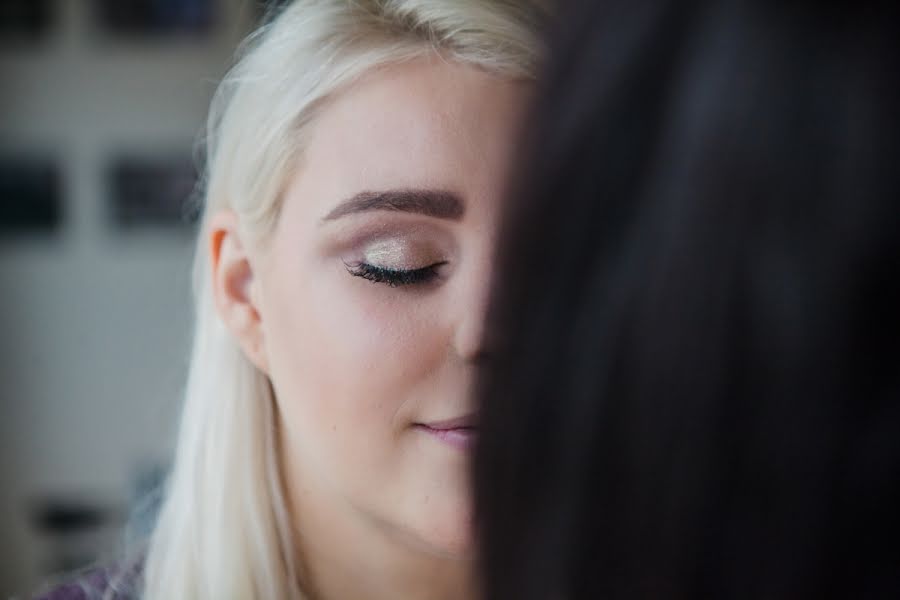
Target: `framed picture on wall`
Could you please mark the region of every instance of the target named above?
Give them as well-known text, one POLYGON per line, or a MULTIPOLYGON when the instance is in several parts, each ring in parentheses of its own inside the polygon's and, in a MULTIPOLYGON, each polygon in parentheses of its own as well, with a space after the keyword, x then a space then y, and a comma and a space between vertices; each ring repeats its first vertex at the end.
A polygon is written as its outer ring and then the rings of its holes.
POLYGON ((103 32, 116 36, 158 37, 156 36, 203 34, 209 32, 217 20, 220 0, 92 0, 97 23, 103 32))
POLYGON ((61 183, 58 168, 55 162, 49 159, 37 159, 20 156, 0 157, 0 234, 7 235, 31 234, 52 232, 58 228, 61 220, 61 183))
POLYGON ((129 229, 143 227, 159 227, 180 228, 189 226, 196 221, 198 211, 194 201, 194 192, 197 181, 197 171, 190 157, 146 157, 120 156, 113 160, 108 173, 108 200, 113 222, 118 228, 129 229))
POLYGON ((36 39, 42 36, 49 29, 51 21, 51 0, 1 0, 0 5, 0 43, 14 43, 36 39))
POLYGON ((108 553, 115 542, 115 537, 124 521, 122 511, 109 503, 85 497, 74 497, 64 493, 31 499, 27 507, 33 532, 40 541, 39 565, 42 576, 48 577, 59 573, 79 570, 91 565, 108 553))

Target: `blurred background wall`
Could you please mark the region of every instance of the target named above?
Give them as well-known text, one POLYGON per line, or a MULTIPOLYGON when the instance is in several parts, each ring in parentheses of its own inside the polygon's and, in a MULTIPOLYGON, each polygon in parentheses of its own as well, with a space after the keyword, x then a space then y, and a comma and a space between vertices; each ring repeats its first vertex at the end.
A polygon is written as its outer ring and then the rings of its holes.
POLYGON ((192 183, 191 151, 202 128, 208 102, 238 43, 260 16, 259 2, 241 0, 0 0, 0 333, 0 597, 26 594, 53 572, 77 566, 112 549, 137 497, 158 480, 169 461, 186 365, 191 325, 190 270, 193 228, 180 211, 192 183))

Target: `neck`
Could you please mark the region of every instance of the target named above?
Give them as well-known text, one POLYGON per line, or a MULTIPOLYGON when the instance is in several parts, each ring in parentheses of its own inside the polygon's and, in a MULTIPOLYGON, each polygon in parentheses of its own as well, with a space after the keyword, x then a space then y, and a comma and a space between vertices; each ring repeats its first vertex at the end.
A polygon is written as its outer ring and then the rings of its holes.
POLYGON ((301 587, 313 600, 394 600, 401 598, 412 600, 470 600, 477 596, 473 577, 474 567, 472 558, 441 555, 419 543, 408 535, 359 511, 351 510, 336 510, 333 500, 328 502, 310 490, 296 490, 303 495, 292 494, 292 516, 296 524, 294 537, 301 568, 301 587))

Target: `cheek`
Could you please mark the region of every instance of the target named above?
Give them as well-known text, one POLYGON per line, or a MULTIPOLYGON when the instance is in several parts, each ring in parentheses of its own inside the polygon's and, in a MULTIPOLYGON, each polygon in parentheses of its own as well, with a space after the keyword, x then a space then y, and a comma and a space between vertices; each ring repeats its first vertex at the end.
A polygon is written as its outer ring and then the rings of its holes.
POLYGON ((288 426, 309 439, 325 434, 343 437, 351 434, 360 444, 386 434, 392 435, 393 419, 406 403, 415 403, 415 394, 422 391, 423 381, 433 374, 446 355, 447 344, 435 306, 437 301, 397 288, 393 289, 349 276, 342 267, 320 270, 314 277, 302 278, 274 272, 264 318, 272 379, 288 426))

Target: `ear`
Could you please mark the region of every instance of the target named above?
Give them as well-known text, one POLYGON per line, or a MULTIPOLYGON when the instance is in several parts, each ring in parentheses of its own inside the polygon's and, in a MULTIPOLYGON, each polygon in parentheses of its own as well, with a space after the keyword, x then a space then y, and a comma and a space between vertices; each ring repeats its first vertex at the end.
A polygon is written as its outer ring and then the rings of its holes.
POLYGON ((248 247, 241 238, 238 218, 233 211, 225 210, 217 213, 210 218, 207 234, 213 293, 216 309, 224 324, 235 337, 248 359, 263 372, 268 374, 268 364, 265 349, 261 314, 258 304, 258 281, 254 276, 253 264, 247 251, 248 247))

